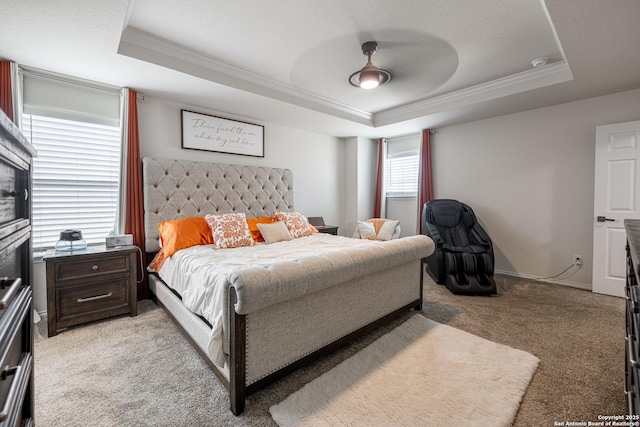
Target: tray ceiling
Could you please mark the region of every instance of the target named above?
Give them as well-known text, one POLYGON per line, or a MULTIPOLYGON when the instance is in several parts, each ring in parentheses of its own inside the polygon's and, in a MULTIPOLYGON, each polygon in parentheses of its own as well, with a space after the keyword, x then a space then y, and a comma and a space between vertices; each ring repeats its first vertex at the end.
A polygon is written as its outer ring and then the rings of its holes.
POLYGON ((113 85, 132 87, 145 94, 233 117, 284 124, 338 136, 388 136, 427 127, 441 126, 640 87, 640 31, 635 18, 640 15, 640 2, 633 0, 405 0, 399 3, 386 0, 287 0, 230 2, 221 0, 94 0, 89 4, 76 0, 49 2, 27 0, 3 5, 0 56, 24 65, 113 85), (392 73, 391 83, 369 91, 353 87, 348 82, 349 75, 363 67, 367 60, 359 46, 370 39, 379 43, 372 62, 392 73), (548 65, 535 69, 530 62, 538 57, 549 57, 548 65))

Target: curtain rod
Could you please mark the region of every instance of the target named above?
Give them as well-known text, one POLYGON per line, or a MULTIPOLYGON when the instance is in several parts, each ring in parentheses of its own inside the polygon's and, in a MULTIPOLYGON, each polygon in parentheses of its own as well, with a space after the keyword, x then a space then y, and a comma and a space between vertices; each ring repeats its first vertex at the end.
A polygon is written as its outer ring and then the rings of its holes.
MULTIPOLYGON (((420 136, 422 131, 415 131, 417 132, 412 132, 404 134, 392 136, 390 137, 383 137, 382 139, 388 140, 391 139, 397 139, 404 138, 412 136, 420 136)), ((429 129, 430 136, 431 135, 436 134, 438 130, 434 129, 429 129)))

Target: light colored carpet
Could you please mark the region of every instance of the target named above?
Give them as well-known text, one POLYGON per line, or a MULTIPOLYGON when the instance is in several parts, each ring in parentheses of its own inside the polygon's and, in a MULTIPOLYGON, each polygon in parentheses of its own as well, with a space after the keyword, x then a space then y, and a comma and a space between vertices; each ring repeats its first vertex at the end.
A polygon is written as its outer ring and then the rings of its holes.
MULTIPOLYGON (((46 338, 46 320, 36 324, 35 364, 36 422, 37 427, 136 426, 170 427, 193 426, 276 427, 268 409, 358 352, 411 317, 415 313, 410 311, 389 323, 248 397, 245 412, 237 417, 230 412, 228 395, 225 389, 163 311, 150 300, 139 301, 137 317, 122 316, 71 328, 53 338, 46 338)), ((494 342, 526 351, 540 358, 541 362, 525 394, 514 423, 514 427, 549 426, 568 420, 597 420, 598 415, 625 413, 624 376, 624 338, 625 300, 558 285, 498 275, 498 295, 491 297, 453 295, 443 286, 434 284, 425 273, 423 316, 494 342)), ((459 425, 472 425, 471 421, 459 425)))
POLYGON ((273 418, 281 427, 306 426, 428 426, 469 425, 470 419, 477 426, 511 426, 520 403, 540 360, 529 353, 487 340, 430 320, 420 315, 415 315, 353 356, 311 382, 270 409, 273 418))

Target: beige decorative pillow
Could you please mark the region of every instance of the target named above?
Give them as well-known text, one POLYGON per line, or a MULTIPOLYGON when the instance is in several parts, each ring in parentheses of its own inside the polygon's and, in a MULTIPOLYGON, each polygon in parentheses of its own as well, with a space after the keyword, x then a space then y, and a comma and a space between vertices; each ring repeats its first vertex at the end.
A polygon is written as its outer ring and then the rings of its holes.
POLYGON ((373 223, 358 221, 357 232, 358 237, 362 239, 376 240, 376 235, 373 223))
POLYGON ((267 244, 271 244, 276 242, 292 240, 292 237, 286 226, 284 222, 279 221, 272 223, 258 223, 257 226, 264 240, 267 244))
POLYGON ((305 218, 300 213, 296 212, 275 212, 274 216, 278 221, 282 221, 286 226, 293 239, 306 236, 314 234, 305 218))
POLYGON ((252 246, 254 242, 248 227, 246 220, 246 215, 242 213, 208 215, 204 216, 211 229, 215 249, 231 248, 245 246, 252 246))
POLYGON ((394 221, 390 220, 383 223, 377 235, 377 239, 386 241, 387 240, 391 240, 400 221, 394 221))

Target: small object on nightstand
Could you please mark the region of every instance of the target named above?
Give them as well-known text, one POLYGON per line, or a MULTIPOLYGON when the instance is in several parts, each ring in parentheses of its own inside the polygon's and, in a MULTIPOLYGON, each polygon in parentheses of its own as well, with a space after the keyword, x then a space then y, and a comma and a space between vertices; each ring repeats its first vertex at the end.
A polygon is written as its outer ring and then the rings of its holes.
POLYGON ((338 226, 334 226, 326 225, 324 226, 316 226, 316 229, 321 233, 325 233, 334 235, 338 235, 338 226))
POLYGON ((55 245, 55 252, 66 252, 73 251, 82 250, 87 248, 87 243, 82 237, 82 232, 79 230, 74 230, 68 229, 60 232, 60 237, 59 241, 55 245))
POLYGON ((315 227, 319 232, 324 233, 336 235, 338 234, 338 226, 333 226, 325 225, 323 217, 309 217, 308 219, 309 223, 315 227))
POLYGON ((128 313, 132 316, 137 316, 137 246, 125 246, 117 248, 95 247, 91 246, 83 250, 63 253, 51 250, 46 253, 43 259, 46 263, 48 336, 53 336, 67 327, 128 313))
POLYGON ((129 246, 133 245, 133 237, 131 234, 119 235, 108 235, 105 240, 105 244, 107 248, 114 248, 122 246, 129 246))

